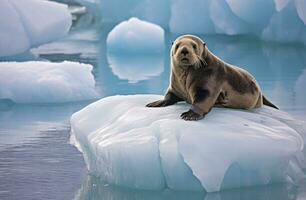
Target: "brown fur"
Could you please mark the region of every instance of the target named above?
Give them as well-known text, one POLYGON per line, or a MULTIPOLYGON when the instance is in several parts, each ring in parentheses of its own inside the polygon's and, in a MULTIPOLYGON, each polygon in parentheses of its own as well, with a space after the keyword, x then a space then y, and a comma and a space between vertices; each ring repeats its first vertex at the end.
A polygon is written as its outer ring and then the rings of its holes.
POLYGON ((202 118, 211 110, 213 106, 219 106, 233 108, 249 109, 263 106, 263 98, 261 90, 255 78, 245 70, 229 64, 223 61, 209 51, 204 42, 198 37, 191 35, 185 35, 176 39, 171 50, 171 71, 170 84, 168 90, 164 99, 159 101, 154 102, 147 105, 149 107, 158 107, 171 105, 179 101, 186 101, 194 106, 194 110, 190 110, 182 114, 181 117, 186 120, 197 120, 202 118))

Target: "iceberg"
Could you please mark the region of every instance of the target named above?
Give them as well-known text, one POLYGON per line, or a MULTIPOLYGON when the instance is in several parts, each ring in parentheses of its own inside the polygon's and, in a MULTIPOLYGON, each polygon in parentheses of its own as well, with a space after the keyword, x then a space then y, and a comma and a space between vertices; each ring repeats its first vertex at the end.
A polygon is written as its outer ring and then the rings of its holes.
POLYGON ((137 18, 132 18, 127 21, 122 22, 113 28, 107 37, 107 52, 134 53, 149 53, 147 54, 162 53, 164 50, 164 30, 159 26, 155 24, 140 20, 137 18))
POLYGON ((91 72, 92 70, 92 65, 66 61, 59 63, 54 63, 39 61, 29 61, 27 62, 0 62, 0 86, 1 84, 0 93, 0 100, 9 100, 18 103, 59 103, 95 99, 99 96, 95 89, 95 81, 91 72))
POLYGON ((188 110, 190 106, 184 102, 172 106, 161 108, 146 108, 145 104, 163 98, 159 95, 130 95, 128 96, 113 96, 102 99, 89 105, 83 109, 73 114, 71 118, 71 143, 82 152, 88 169, 92 174, 109 183, 132 188, 155 190, 161 190, 167 188, 175 190, 202 191, 212 192, 224 189, 266 184, 282 181, 297 181, 303 174, 300 168, 305 166, 297 164, 306 156, 302 153, 304 146, 303 138, 306 131, 305 123, 296 120, 284 112, 266 107, 250 110, 215 108, 202 120, 189 122, 183 120, 179 117, 182 112, 188 110))
POLYGON ((304 11, 302 12, 306 12, 306 8, 300 7, 302 8, 296 8, 294 2, 292 1, 287 4, 282 10, 273 14, 269 21, 269 23, 263 30, 261 34, 261 38, 265 40, 272 41, 280 42, 284 43, 289 42, 296 42, 294 43, 300 42, 306 44, 306 27, 304 23, 299 17, 298 13, 295 9, 302 10, 304 11))
POLYGON ((4 0, 1 2, 0 13, 0 56, 7 56, 17 54, 24 52, 32 47, 58 39, 66 35, 70 28, 72 21, 71 15, 68 9, 67 5, 48 1, 34 0, 23 1, 17 0, 4 0))
MULTIPOLYGON (((132 0, 128 1, 120 0, 96 0, 91 2, 98 5, 102 23, 118 23, 129 18, 134 17, 157 24, 175 34, 214 34, 237 35, 245 34, 265 40, 287 43, 293 42, 296 43, 305 43, 306 19, 306 4, 305 0, 259 0, 255 1, 235 0, 192 0, 188 1, 180 0, 132 0)), ((89 1, 83 0, 85 6, 89 1)))

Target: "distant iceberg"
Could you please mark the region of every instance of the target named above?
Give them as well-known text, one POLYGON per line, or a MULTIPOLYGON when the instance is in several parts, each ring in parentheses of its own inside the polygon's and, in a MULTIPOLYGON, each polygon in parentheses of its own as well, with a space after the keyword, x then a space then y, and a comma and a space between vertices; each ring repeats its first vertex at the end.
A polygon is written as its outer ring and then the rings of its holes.
POLYGON ((88 64, 83 64, 67 61, 59 63, 55 63, 36 61, 31 61, 27 62, 0 62, 0 100, 10 100, 16 103, 59 103, 94 99, 98 97, 98 94, 95 89, 95 81, 91 72, 92 70, 92 66, 88 64))
MULTIPOLYGON (((282 42, 282 43, 291 42, 297 42, 306 44, 306 0, 258 0, 254 1, 250 0, 192 0, 188 1, 180 0, 133 0, 129 1, 121 0, 96 0, 90 2, 99 5, 100 9, 96 9, 102 14, 101 22, 112 23, 119 23, 132 17, 136 17, 142 20, 155 23, 163 27, 164 29, 176 34, 214 34, 237 35, 245 34, 255 36, 264 40, 282 42)), ((88 0, 79 0, 85 4, 88 4, 88 0)))
POLYGON ((21 53, 35 46, 55 40, 66 35, 70 28, 72 21, 71 15, 68 9, 67 5, 62 4, 49 1, 35 0, 19 1, 21 0, 2 0, 0 8, 0 56, 7 56, 21 53))
POLYGON ((224 189, 266 184, 282 181, 297 181, 305 176, 301 170, 301 164, 305 157, 302 151, 304 147, 303 137, 306 132, 304 122, 297 121, 284 112, 266 107, 252 110, 245 110, 214 108, 203 120, 191 122, 184 121, 179 117, 182 112, 187 110, 190 106, 184 103, 162 108, 146 108, 146 104, 163 97, 158 95, 132 95, 128 96, 114 96, 105 98, 93 103, 71 116, 71 142, 82 152, 89 171, 103 180, 113 184, 134 188, 156 190, 167 188, 175 190, 182 190, 215 192, 224 189))

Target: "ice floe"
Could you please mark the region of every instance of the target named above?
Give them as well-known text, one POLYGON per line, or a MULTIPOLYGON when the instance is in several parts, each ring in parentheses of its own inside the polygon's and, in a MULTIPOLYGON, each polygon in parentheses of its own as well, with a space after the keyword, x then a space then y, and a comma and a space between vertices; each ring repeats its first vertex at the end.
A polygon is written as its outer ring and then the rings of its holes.
POLYGON ((71 142, 82 152, 89 171, 103 180, 110 183, 133 188, 157 190, 167 188, 178 190, 192 190, 196 191, 204 189, 209 192, 218 191, 222 189, 266 184, 282 181, 293 181, 304 176, 299 165, 304 160, 303 147, 304 143, 303 139, 306 125, 281 111, 266 107, 253 110, 241 110, 218 108, 214 108, 203 120, 191 122, 184 121, 179 117, 182 112, 187 110, 190 106, 184 103, 162 108, 146 108, 146 104, 163 97, 158 95, 132 95, 130 96, 114 96, 105 98, 91 104, 80 111, 71 116, 71 142))
POLYGON ((98 97, 98 94, 95 89, 95 82, 92 72, 92 65, 66 61, 59 63, 54 63, 38 61, 30 61, 28 62, 0 62, 0 99, 10 100, 16 103, 58 103, 94 99, 98 97))

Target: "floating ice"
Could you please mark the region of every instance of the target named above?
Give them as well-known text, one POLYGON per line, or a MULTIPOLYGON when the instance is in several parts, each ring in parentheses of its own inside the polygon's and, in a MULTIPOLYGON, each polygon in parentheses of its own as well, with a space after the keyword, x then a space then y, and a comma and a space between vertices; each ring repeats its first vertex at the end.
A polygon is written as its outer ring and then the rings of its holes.
POLYGON ((158 95, 134 95, 130 96, 115 96, 102 99, 86 107, 71 116, 71 142, 82 152, 89 171, 110 183, 134 188, 149 189, 162 189, 166 187, 176 190, 200 190, 204 189, 209 192, 217 191, 227 188, 264 184, 291 179, 295 180, 301 172, 294 161, 296 156, 301 154, 304 142, 300 134, 305 134, 305 126, 292 118, 287 114, 277 110, 266 107, 254 110, 239 110, 215 108, 202 120, 193 122, 184 121, 178 116, 190 107, 184 103, 162 108, 146 108, 146 104, 163 97, 158 95))
POLYGON ((91 72, 92 66, 87 64, 83 64, 71 62, 54 63, 29 61, 30 62, 0 62, 0 99, 8 99, 17 103, 52 103, 76 101, 98 98, 98 94, 95 90, 95 82, 91 72))
POLYGON ((132 18, 127 21, 122 22, 115 27, 113 29, 109 34, 107 38, 107 48, 108 52, 113 52, 136 53, 148 53, 150 54, 155 53, 159 53, 163 52, 164 48, 164 30, 160 26, 144 21, 142 21, 136 18, 132 18))
POLYGON ((33 46, 36 46, 65 36, 71 25, 71 16, 66 5, 48 1, 34 0, 23 1, 17 0, 2 0, 0 8, 0 56, 6 56, 21 53, 27 50, 33 46))

